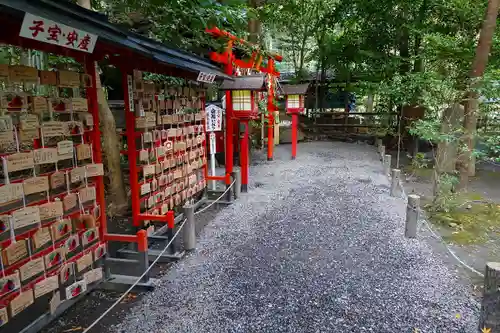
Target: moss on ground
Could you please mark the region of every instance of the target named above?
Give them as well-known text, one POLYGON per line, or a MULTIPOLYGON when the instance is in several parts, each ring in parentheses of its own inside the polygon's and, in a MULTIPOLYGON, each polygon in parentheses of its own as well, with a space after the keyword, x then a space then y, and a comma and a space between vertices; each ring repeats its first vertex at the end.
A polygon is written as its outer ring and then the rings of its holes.
POLYGON ((467 199, 464 204, 453 209, 448 212, 437 212, 431 213, 431 221, 440 226, 444 229, 444 238, 447 240, 460 245, 481 244, 493 239, 498 239, 500 236, 500 206, 488 203, 467 203, 468 200, 482 200, 481 196, 473 193, 465 196, 467 199))

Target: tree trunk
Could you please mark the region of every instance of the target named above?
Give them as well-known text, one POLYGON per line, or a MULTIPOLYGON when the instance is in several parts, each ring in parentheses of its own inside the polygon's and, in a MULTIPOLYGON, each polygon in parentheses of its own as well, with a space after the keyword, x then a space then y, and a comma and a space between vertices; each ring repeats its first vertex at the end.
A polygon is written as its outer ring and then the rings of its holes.
MULTIPOLYGON (((101 133, 105 140, 101 140, 102 144, 102 151, 104 159, 104 163, 107 171, 108 182, 106 199, 108 204, 107 213, 111 216, 124 213, 129 205, 128 199, 123 180, 120 162, 120 140, 116 131, 116 125, 114 117, 108 105, 104 91, 101 86, 99 77, 97 77, 97 93, 99 109, 99 124, 101 128, 101 133)), ((78 0, 78 4, 84 8, 91 9, 91 0, 78 0)), ((97 73, 99 72, 97 62, 96 64, 97 73)))
MULTIPOLYGON (((249 31, 248 41, 252 43, 258 44, 260 41, 261 34, 262 30, 262 28, 260 20, 256 18, 250 17, 248 21, 248 33, 249 31)), ((252 8, 258 8, 261 4, 261 0, 249 0, 249 6, 252 8)))
POLYGON ((458 169, 460 173, 460 181, 458 187, 459 190, 466 190, 468 185, 471 161, 474 148, 474 139, 476 131, 478 102, 477 100, 478 96, 474 89, 477 87, 477 79, 483 76, 488 62, 489 55, 491 48, 493 35, 495 31, 498 12, 500 4, 500 0, 489 0, 485 17, 481 29, 474 59, 469 76, 470 80, 470 85, 469 90, 466 95, 466 99, 464 107, 464 134, 462 138, 462 145, 467 147, 461 154, 458 163, 458 169))

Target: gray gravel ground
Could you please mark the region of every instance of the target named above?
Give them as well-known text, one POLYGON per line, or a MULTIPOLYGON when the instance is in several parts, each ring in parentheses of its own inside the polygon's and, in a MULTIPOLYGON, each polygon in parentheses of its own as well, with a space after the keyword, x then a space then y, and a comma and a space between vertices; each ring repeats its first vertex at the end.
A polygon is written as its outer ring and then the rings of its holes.
POLYGON ((115 332, 412 332, 416 327, 419 332, 475 332, 478 312, 477 305, 455 269, 442 260, 440 252, 435 250, 428 236, 423 235, 414 241, 403 238, 405 206, 403 200, 389 197, 389 182, 384 175, 373 146, 326 142, 300 143, 297 160, 289 161, 289 145, 277 148, 275 162, 264 162, 252 167, 250 190, 237 203, 221 211, 200 235, 197 251, 177 264, 158 284, 156 290, 136 305, 123 322, 110 329, 115 332))

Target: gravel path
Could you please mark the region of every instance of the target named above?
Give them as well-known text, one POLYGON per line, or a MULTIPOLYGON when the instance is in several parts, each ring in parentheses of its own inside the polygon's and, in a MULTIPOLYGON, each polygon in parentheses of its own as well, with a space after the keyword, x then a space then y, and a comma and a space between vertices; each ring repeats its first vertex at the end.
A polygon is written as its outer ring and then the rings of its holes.
POLYGON ((416 240, 407 240, 403 238, 405 203, 389 196, 389 182, 384 176, 373 146, 326 142, 300 143, 297 160, 289 161, 289 146, 278 147, 275 162, 264 162, 252 167, 250 191, 235 204, 220 212, 201 234, 196 252, 180 262, 161 280, 156 289, 137 305, 122 323, 111 330, 117 332, 295 332, 414 332, 457 332, 476 332, 477 305, 453 268, 444 263, 425 235, 416 240))

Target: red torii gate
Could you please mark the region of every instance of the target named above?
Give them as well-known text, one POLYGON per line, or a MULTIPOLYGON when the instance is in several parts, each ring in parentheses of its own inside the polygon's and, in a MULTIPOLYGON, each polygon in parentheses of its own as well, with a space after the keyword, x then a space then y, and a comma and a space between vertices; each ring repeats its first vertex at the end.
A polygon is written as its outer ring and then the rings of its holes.
MULTIPOLYGON (((275 68, 275 61, 281 62, 283 59, 282 55, 274 54, 269 55, 266 68, 261 66, 264 55, 259 52, 258 46, 235 36, 228 32, 215 27, 210 29, 206 28, 206 32, 217 38, 223 37, 228 39, 226 50, 223 53, 211 52, 209 57, 215 62, 220 63, 225 65, 225 73, 232 76, 234 71, 234 66, 241 68, 252 69, 261 72, 269 74, 271 82, 268 86, 268 101, 267 105, 268 111, 268 149, 267 158, 270 162, 273 158, 273 153, 274 117, 273 112, 277 110, 274 100, 274 89, 272 81, 274 77, 279 77, 280 73, 275 68), (234 43, 236 43, 255 48, 249 61, 244 61, 239 59, 235 59, 233 52, 234 43)), ((226 129, 225 165, 226 173, 233 173, 233 157, 234 151, 233 144, 233 127, 231 93, 226 90, 226 111, 225 115, 226 129)))

